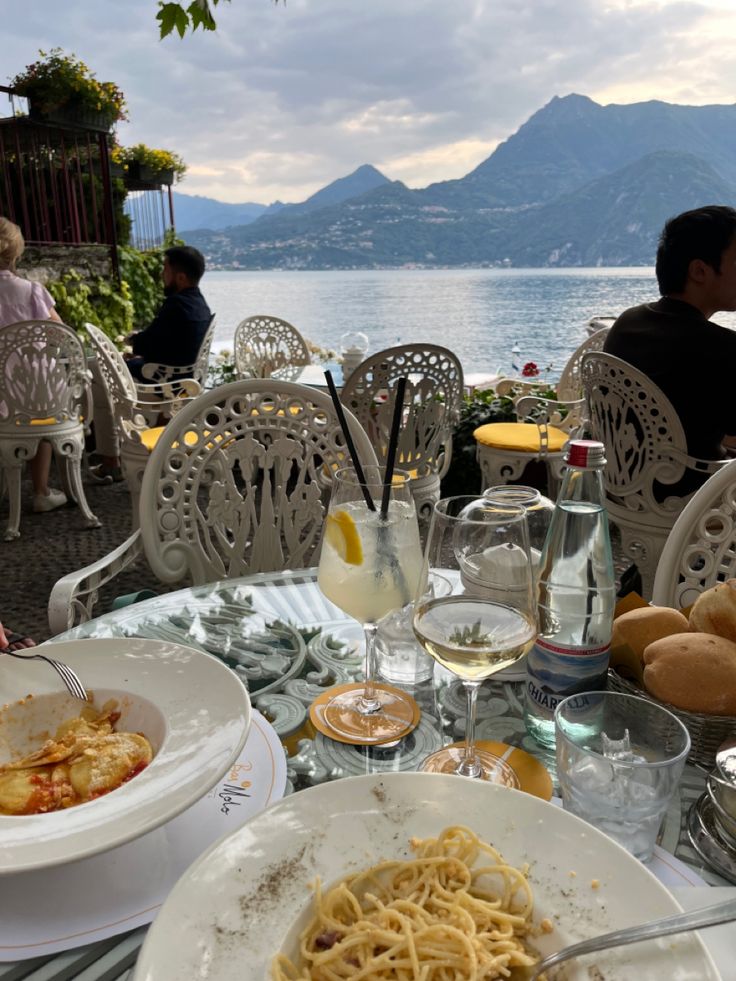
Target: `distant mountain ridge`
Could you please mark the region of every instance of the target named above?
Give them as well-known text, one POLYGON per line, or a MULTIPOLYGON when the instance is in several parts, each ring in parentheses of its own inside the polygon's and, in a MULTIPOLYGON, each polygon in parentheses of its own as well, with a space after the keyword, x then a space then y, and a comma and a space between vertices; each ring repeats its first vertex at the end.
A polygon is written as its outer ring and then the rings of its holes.
POLYGON ((686 209, 712 203, 736 204, 736 105, 680 106, 659 102, 601 106, 584 95, 554 97, 466 177, 413 190, 366 167, 318 192, 301 205, 287 206, 252 223, 211 232, 190 232, 186 238, 204 251, 214 266, 241 268, 361 268, 418 266, 529 265, 636 265, 652 263, 657 237, 666 218, 686 209), (350 181, 363 170, 367 179, 350 181))

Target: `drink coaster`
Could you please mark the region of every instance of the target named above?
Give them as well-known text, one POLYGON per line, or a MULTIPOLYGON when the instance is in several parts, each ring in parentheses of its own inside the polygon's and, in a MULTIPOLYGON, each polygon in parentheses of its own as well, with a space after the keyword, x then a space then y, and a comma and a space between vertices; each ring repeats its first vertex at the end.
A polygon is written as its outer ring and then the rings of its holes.
POLYGON ((550 774, 542 763, 536 758, 522 749, 500 742, 485 740, 479 740, 475 743, 479 748, 498 757, 508 765, 515 773, 519 783, 519 789, 547 801, 551 800, 553 793, 553 784, 550 774))
MULTIPOLYGON (((310 707, 309 713, 310 719, 315 728, 330 739, 350 745, 384 745, 397 742, 396 736, 373 738, 369 736, 363 738, 355 737, 347 738, 336 732, 329 726, 324 717, 325 708, 333 697, 344 692, 348 692, 355 689, 356 683, 349 683, 332 687, 317 698, 310 707)), ((401 738, 417 727, 421 714, 421 710, 415 699, 402 689, 402 696, 406 702, 410 703, 412 711, 412 718, 401 738)), ((375 682, 374 687, 378 692, 392 693, 397 690, 394 686, 375 682)), ((370 720, 371 716, 365 716, 364 719, 370 720)), ((381 717, 377 715, 377 721, 381 717)))

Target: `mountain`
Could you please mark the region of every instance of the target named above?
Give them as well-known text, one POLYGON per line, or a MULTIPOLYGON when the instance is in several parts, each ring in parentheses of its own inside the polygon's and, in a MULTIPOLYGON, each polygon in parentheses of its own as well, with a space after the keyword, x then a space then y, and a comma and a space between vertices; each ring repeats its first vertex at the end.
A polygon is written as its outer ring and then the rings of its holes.
POLYGON ((177 232, 181 233, 196 229, 206 229, 219 230, 230 226, 247 225, 266 213, 274 213, 284 206, 279 201, 268 206, 256 203, 231 204, 207 197, 173 192, 175 221, 177 232))
MULTIPOLYGON (((318 191, 301 203, 284 205, 277 213, 282 217, 290 218, 298 215, 307 214, 321 209, 362 195, 367 192, 390 183, 388 179, 381 172, 371 165, 362 165, 353 172, 345 177, 337 179, 318 191)), ((263 214, 263 219, 271 218, 271 214, 263 214)))
POLYGON ((413 191, 400 182, 379 182, 371 189, 331 204, 323 196, 309 208, 284 206, 277 215, 215 233, 193 231, 187 239, 203 250, 214 266, 242 268, 372 268, 405 266, 550 265, 651 264, 662 223, 672 214, 707 203, 736 204, 736 105, 693 107, 656 102, 603 106, 582 95, 552 99, 467 176, 413 191))

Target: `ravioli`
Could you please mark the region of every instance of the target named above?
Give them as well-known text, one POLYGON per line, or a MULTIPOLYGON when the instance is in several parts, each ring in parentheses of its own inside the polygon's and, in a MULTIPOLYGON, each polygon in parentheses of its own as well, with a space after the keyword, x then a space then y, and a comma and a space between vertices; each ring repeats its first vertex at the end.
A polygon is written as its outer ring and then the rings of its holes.
POLYGON ((89 706, 85 706, 79 716, 66 721, 59 726, 54 738, 46 741, 38 750, 19 761, 0 767, 0 815, 29 815, 59 810, 89 801, 116 789, 147 766, 153 758, 153 750, 147 738, 140 733, 116 732, 114 726, 119 717, 115 701, 107 702, 99 714, 89 706))

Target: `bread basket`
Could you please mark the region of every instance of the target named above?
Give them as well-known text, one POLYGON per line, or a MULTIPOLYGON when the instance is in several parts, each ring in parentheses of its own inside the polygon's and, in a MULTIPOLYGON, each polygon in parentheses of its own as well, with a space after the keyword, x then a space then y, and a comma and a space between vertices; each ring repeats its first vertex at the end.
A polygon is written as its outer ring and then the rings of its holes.
POLYGON ((609 689, 616 692, 634 695, 664 706, 685 725, 691 736, 691 748, 688 759, 692 763, 700 764, 710 769, 714 766, 717 748, 727 739, 736 736, 736 717, 711 715, 686 711, 654 698, 644 689, 618 674, 615 670, 609 668, 608 677, 609 689))

